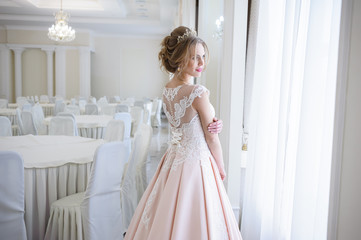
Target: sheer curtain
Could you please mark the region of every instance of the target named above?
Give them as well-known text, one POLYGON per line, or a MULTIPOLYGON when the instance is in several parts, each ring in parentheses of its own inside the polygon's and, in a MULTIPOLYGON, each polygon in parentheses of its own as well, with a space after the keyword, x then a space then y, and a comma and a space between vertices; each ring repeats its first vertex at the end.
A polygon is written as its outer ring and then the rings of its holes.
POLYGON ((282 0, 276 1, 258 0, 256 5, 257 9, 257 25, 251 25, 250 33, 255 34, 254 43, 248 46, 247 55, 254 54, 246 63, 253 65, 251 73, 252 82, 248 101, 250 105, 248 137, 248 157, 242 217, 242 235, 245 240, 270 239, 327 239, 328 202, 329 194, 335 99, 337 61, 341 0, 282 0))

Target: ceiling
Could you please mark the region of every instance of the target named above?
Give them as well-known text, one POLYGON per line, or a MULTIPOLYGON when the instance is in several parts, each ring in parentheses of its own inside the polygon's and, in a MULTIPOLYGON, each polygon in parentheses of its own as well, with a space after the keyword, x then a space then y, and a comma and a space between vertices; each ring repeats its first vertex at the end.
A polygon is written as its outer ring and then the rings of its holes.
POLYGON ((54 22, 54 13, 60 10, 61 4, 64 11, 70 14, 69 26, 78 31, 82 31, 91 30, 94 34, 107 35, 140 35, 144 36, 151 35, 163 35, 171 30, 175 23, 175 19, 178 15, 178 0, 0 0, 0 27, 7 28, 23 28, 48 29, 54 22))

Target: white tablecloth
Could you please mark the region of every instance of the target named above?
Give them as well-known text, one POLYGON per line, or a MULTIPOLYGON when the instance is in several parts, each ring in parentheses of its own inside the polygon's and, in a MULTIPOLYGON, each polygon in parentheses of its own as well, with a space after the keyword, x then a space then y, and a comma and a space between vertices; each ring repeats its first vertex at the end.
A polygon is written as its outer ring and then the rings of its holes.
MULTIPOLYGON (((76 115, 75 117, 77 125, 79 135, 83 137, 98 139, 99 139, 103 138, 105 131, 105 129, 109 121, 113 119, 113 116, 105 115, 76 115)), ((48 125, 50 124, 51 117, 47 117, 44 121, 45 124, 48 125)))
POLYGON ((0 137, 0 151, 7 150, 15 151, 21 154, 24 160, 25 198, 25 220, 28 240, 35 239, 43 239, 49 217, 51 203, 56 200, 75 193, 85 191, 95 150, 100 145, 105 142, 101 139, 92 139, 79 137, 61 136, 41 136, 25 135, 27 136, 4 137, 0 137))

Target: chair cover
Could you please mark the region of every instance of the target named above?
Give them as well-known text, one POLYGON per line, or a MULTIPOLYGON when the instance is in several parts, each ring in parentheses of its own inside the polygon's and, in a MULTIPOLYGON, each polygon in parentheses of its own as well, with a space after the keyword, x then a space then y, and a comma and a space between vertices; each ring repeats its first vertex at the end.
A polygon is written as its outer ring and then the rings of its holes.
POLYGON ((19 135, 23 135, 24 131, 24 128, 21 115, 21 111, 20 108, 16 108, 16 120, 18 128, 19 134, 19 135))
POLYGON ((151 125, 151 118, 152 106, 152 102, 146 102, 148 103, 144 103, 144 112, 143 123, 150 125, 151 125))
POLYGON ((49 135, 59 135, 72 136, 76 136, 76 130, 75 123, 72 117, 66 116, 55 116, 50 120, 49 129, 49 135))
POLYGON ((87 103, 85 106, 85 115, 98 115, 98 108, 97 104, 91 103, 87 103))
POLYGON ((125 145, 121 142, 110 142, 99 146, 95 154, 91 173, 86 191, 83 193, 74 194, 56 201, 51 205, 50 216, 47 228, 45 239, 109 239, 115 240, 122 239, 123 230, 120 196, 120 189, 122 176, 124 165, 128 160, 125 145))
POLYGON ((72 114, 76 115, 80 115, 80 107, 76 105, 68 105, 66 106, 65 107, 64 112, 74 113, 72 114))
POLYGON ((103 105, 101 109, 101 114, 104 115, 108 115, 113 116, 115 113, 115 108, 112 106, 108 104, 104 105, 103 105))
POLYGON ((131 142, 131 138, 132 120, 130 113, 126 112, 119 112, 121 113, 117 113, 114 115, 114 119, 121 120, 123 121, 124 125, 124 137, 123 141, 127 147, 128 151, 128 154, 130 154, 131 150, 131 146, 132 146, 131 142))
POLYGON ((1 151, 0 154, 0 221, 0 239, 14 239, 26 240, 26 228, 24 218, 24 170, 23 159, 18 153, 11 151, 1 151))
POLYGON ((42 107, 38 103, 34 105, 31 110, 33 114, 34 123, 39 135, 46 135, 47 133, 47 128, 45 124, 44 123, 44 112, 42 107))
POLYGON ((131 135, 132 137, 136 135, 134 134, 138 131, 139 127, 143 121, 143 118, 144 112, 143 108, 137 106, 133 106, 135 107, 132 107, 130 112, 133 122, 133 126, 131 131, 131 135))
POLYGON ((118 104, 117 106, 116 104, 115 113, 122 112, 130 112, 130 107, 128 105, 124 104, 118 104))
POLYGON ((8 100, 6 99, 0 99, 0 109, 3 108, 8 108, 8 100))
POLYGON ((145 124, 141 124, 140 131, 137 132, 135 138, 127 169, 125 173, 124 179, 122 185, 122 205, 123 221, 125 229, 123 230, 125 231, 129 225, 132 217, 139 202, 147 186, 146 165, 148 157, 149 148, 152 135, 152 127, 145 124))
POLYGON ((30 134, 34 135, 38 135, 38 132, 34 122, 33 113, 30 111, 22 111, 21 115, 21 119, 23 127, 23 131, 22 134, 25 135, 30 134))
POLYGON ((22 111, 31 111, 32 107, 33 106, 29 103, 24 103, 22 106, 22 111))
POLYGON ((12 128, 11 123, 9 119, 9 118, 2 116, 0 116, 0 136, 12 136, 12 128))
POLYGON ((142 108, 143 110, 144 106, 144 101, 138 101, 140 100, 134 102, 134 106, 137 106, 142 108))
POLYGON ((108 142, 115 141, 123 141, 124 139, 124 133, 125 125, 123 121, 122 120, 118 120, 114 119, 108 122, 105 132, 104 139, 104 140, 108 142))
POLYGON ((60 112, 56 115, 59 116, 66 117, 70 117, 74 120, 75 136, 79 136, 77 125, 76 120, 76 118, 74 114, 69 112, 60 112))
POLYGON ((161 116, 162 104, 162 100, 160 99, 155 99, 153 105, 157 106, 155 107, 155 111, 153 115, 152 116, 152 120, 151 118, 152 124, 152 126, 155 127, 160 127, 161 125, 161 116))
POLYGON ((64 100, 60 99, 56 99, 55 102, 54 112, 54 116, 56 116, 59 112, 63 112, 65 108, 65 105, 64 100))
POLYGON ((46 95, 40 95, 40 97, 39 102, 42 103, 49 103, 50 101, 48 96, 46 95))

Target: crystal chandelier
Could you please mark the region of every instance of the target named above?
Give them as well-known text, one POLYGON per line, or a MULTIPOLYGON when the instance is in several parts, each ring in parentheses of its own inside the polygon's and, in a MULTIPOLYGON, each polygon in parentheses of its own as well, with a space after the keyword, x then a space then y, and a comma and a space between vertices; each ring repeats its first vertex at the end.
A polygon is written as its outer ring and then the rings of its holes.
POLYGON ((68 26, 69 14, 62 11, 62 0, 61 1, 61 6, 60 11, 55 14, 55 25, 52 25, 52 27, 48 29, 48 37, 52 40, 60 42, 69 42, 75 39, 75 30, 68 26))

